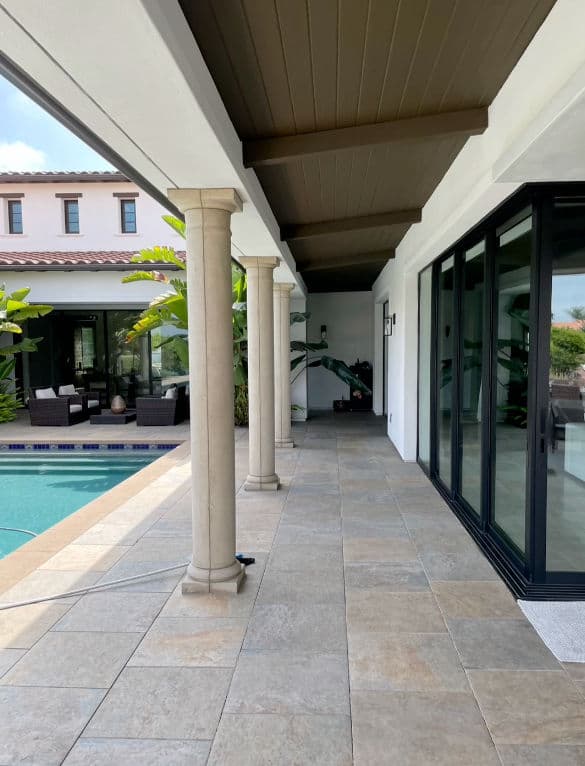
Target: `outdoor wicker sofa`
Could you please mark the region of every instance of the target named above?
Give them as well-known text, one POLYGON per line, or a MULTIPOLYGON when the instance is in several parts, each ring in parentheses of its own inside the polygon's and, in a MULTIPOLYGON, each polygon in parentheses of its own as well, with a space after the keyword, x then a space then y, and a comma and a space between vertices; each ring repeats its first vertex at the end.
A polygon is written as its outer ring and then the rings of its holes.
POLYGON ((70 426, 88 420, 90 414, 100 413, 99 401, 95 404, 96 394, 92 392, 85 392, 72 394, 61 394, 57 395, 52 387, 34 389, 28 403, 31 425, 36 426, 70 426), (91 409, 88 402, 92 403, 91 409))

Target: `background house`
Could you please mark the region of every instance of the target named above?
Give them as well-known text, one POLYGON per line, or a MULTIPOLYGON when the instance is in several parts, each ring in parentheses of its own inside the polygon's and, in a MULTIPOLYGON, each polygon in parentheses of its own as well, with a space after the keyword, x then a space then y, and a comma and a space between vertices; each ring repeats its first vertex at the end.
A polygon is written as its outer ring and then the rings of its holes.
POLYGON ((74 382, 100 392, 105 404, 114 393, 121 393, 131 401, 138 395, 158 392, 167 379, 186 374, 175 354, 156 348, 156 338, 143 338, 131 344, 125 343, 125 335, 143 308, 161 291, 159 284, 145 282, 122 284, 122 278, 137 268, 131 264, 131 257, 141 249, 155 245, 169 245, 180 251, 183 241, 162 219, 165 209, 119 172, 34 172, 36 173, 0 173, 0 281, 12 289, 23 286, 31 287, 30 301, 54 305, 55 309, 49 316, 28 322, 28 336, 44 338, 38 353, 22 355, 17 372, 20 383, 24 389, 74 382))

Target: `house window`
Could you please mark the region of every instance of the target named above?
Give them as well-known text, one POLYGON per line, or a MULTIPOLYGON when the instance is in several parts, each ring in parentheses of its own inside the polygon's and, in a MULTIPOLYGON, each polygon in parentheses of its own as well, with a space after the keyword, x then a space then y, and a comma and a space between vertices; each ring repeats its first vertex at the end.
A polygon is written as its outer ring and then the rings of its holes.
POLYGON ((64 211, 65 233, 70 234, 80 234, 79 219, 79 205, 77 199, 66 200, 64 202, 64 211))
POLYGON ((22 204, 20 200, 8 200, 8 229, 10 234, 23 234, 22 209, 22 204))
POLYGON ((136 220, 136 209, 135 200, 131 199, 120 199, 121 211, 121 229, 122 233, 137 233, 136 220))

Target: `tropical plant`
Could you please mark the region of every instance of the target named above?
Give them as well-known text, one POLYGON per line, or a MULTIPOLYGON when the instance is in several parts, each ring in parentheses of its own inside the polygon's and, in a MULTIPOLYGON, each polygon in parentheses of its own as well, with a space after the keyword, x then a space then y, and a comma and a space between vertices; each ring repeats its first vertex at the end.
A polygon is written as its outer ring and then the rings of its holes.
POLYGON ((585 332, 573 328, 554 326, 551 328, 550 351, 550 363, 552 372, 555 374, 565 375, 579 369, 585 362, 585 332))
MULTIPOLYGON (((169 278, 165 273, 155 270, 144 271, 140 270, 124 278, 122 282, 153 281, 166 285, 168 289, 153 300, 127 335, 128 342, 165 325, 171 325, 180 330, 188 330, 187 303, 187 285, 183 278, 169 278)), ((235 394, 235 425, 245 425, 248 421, 247 352, 247 281, 245 273, 238 265, 232 264, 232 302, 233 358, 235 394)), ((333 372, 340 380, 365 394, 371 394, 370 389, 354 374, 344 362, 325 355, 309 356, 314 353, 329 348, 326 342, 313 343, 291 341, 291 351, 301 353, 291 361, 291 370, 295 373, 292 382, 306 369, 320 366, 333 372)), ((132 263, 166 263, 184 271, 185 265, 172 248, 159 246, 143 250, 132 258, 132 263)), ((158 347, 167 344, 177 353, 185 369, 188 369, 188 346, 186 337, 178 335, 158 341, 158 347)), ((185 239, 185 223, 172 216, 166 214, 162 219, 181 236, 185 239)), ((290 323, 305 322, 309 317, 308 313, 292 312, 290 323)))
POLYGON ((15 344, 11 336, 7 344, 3 343, 7 334, 23 336, 22 322, 45 315, 53 310, 51 306, 38 304, 32 305, 25 300, 30 292, 30 288, 23 288, 10 293, 6 291, 5 285, 0 285, 0 422, 7 422, 15 419, 17 410, 22 404, 20 397, 20 391, 14 386, 13 375, 16 364, 16 355, 23 352, 34 352, 42 338, 23 338, 15 344))
MULTIPOLYGON (((142 313, 127 335, 128 342, 164 326, 173 326, 182 331, 188 330, 187 298, 187 283, 182 277, 171 278, 165 273, 155 270, 137 271, 123 279, 124 283, 143 281, 157 282, 167 286, 166 290, 154 299, 142 313)), ((233 353, 235 400, 235 425, 245 425, 248 421, 247 366, 246 357, 246 275, 238 265, 232 263, 232 297, 233 353)), ((171 264, 181 271, 185 271, 185 263, 176 254, 172 248, 159 246, 148 249, 144 249, 132 258, 132 262, 148 264, 158 263, 171 264)), ((177 354, 183 368, 187 370, 189 365, 187 336, 176 335, 171 337, 158 337, 155 348, 167 347, 177 354)), ((166 214, 162 219, 181 236, 185 238, 185 223, 172 216, 166 214)))
MULTIPOLYGON (((291 352, 302 352, 291 360, 292 384, 306 369, 321 367, 332 372, 343 382, 352 388, 366 395, 372 394, 370 388, 354 374, 346 363, 327 355, 316 354, 316 352, 328 349, 328 344, 324 340, 314 343, 294 340, 290 344, 291 352)), ((310 317, 310 313, 292 312, 290 316, 291 325, 300 322, 306 322, 310 317)))

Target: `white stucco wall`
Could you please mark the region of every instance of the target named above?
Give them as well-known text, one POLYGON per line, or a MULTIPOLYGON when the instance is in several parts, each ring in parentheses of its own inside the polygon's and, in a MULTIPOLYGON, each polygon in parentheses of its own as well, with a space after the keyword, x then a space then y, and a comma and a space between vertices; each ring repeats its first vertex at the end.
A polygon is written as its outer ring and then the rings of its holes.
POLYGON ((129 251, 157 245, 168 245, 184 250, 184 241, 160 217, 169 212, 131 182, 87 182, 83 183, 16 183, 0 184, 0 194, 22 192, 23 235, 8 234, 7 199, 0 199, 0 250, 20 252, 31 251, 129 251), (121 234, 120 199, 112 195, 121 192, 139 193, 136 201, 137 234, 121 234), (63 198, 56 198, 57 194, 78 193, 83 195, 79 200, 80 234, 64 234, 63 198))
MULTIPOLYGON (((585 26, 585 4, 578 0, 559 0, 497 96, 489 110, 489 127, 483 135, 470 138, 423 209, 422 223, 412 226, 396 250, 396 258, 388 263, 373 287, 373 303, 390 300, 390 312, 397 314, 397 324, 389 341, 388 368, 388 434, 403 457, 408 460, 416 460, 418 293, 418 273, 517 189, 524 179, 517 177, 514 182, 498 182, 494 179, 502 176, 503 158, 517 155, 517 147, 526 145, 523 137, 534 136, 533 124, 542 124, 541 113, 546 111, 550 125, 550 104, 557 104, 557 116, 561 116, 567 103, 583 95, 585 84, 585 49, 582 42, 582 31, 585 26)), ((556 159, 548 156, 547 178, 565 179, 561 170, 566 166, 566 153, 576 150, 569 145, 556 146, 556 159), (558 161, 558 174, 554 168, 554 161, 558 161)), ((375 349, 377 363, 381 363, 381 343, 375 349)))
MULTIPOLYGON (((341 360, 350 365, 358 360, 373 362, 374 339, 372 294, 368 291, 353 292, 309 294, 307 304, 310 317, 307 328, 308 342, 317 342, 321 339, 320 331, 321 325, 327 325, 327 340, 329 347, 325 354, 341 360)), ((309 409, 332 409, 334 399, 349 398, 349 388, 332 373, 322 368, 309 369, 308 384, 308 397, 309 409)))
POLYGON ((48 303, 55 306, 91 306, 95 308, 106 308, 110 306, 145 307, 157 295, 163 292, 161 282, 141 282, 122 284, 122 279, 128 272, 65 272, 48 271, 44 272, 0 272, 0 284, 4 282, 9 290, 30 286, 31 290, 28 300, 34 303, 48 303))

